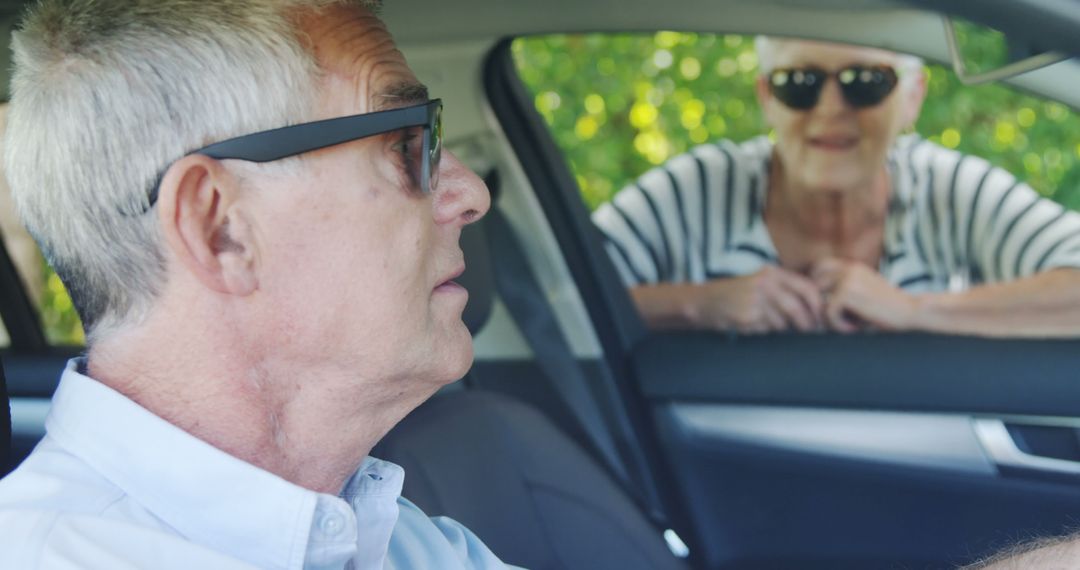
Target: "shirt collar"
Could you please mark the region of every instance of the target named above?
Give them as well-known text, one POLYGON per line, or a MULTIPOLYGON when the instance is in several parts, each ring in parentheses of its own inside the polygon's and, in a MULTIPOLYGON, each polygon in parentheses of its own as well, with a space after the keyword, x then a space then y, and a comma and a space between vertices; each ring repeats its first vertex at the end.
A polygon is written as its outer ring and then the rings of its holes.
MULTIPOLYGON (((116 391, 79 372, 80 358, 68 362, 56 391, 46 425, 48 436, 92 467, 170 527, 189 540, 249 562, 261 568, 301 568, 309 542, 319 525, 315 511, 339 510, 342 499, 308 490, 223 452, 162 419, 116 391)), ((403 476, 398 466, 369 458, 342 492, 353 503, 358 495, 390 496, 395 508, 403 476)))
POLYGON ((340 498, 322 494, 318 496, 309 536, 304 564, 304 569, 340 568, 351 560, 354 568, 384 568, 391 535, 399 516, 398 500, 402 487, 404 475, 402 468, 394 464, 368 457, 345 486, 340 498))

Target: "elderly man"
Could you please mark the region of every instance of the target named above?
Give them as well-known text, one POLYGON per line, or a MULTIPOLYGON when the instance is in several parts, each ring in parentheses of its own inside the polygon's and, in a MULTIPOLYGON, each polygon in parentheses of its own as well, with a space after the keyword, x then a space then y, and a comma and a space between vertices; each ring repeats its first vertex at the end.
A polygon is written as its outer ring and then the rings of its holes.
POLYGON ((494 568, 503 566, 475 536, 452 520, 430 519, 401 496, 401 468, 366 456, 372 447, 394 424, 443 385, 463 375, 471 363, 471 340, 460 318, 468 294, 453 281, 464 269, 458 238, 463 226, 483 216, 490 203, 481 181, 451 155, 441 152, 440 103, 417 81, 369 3, 325 0, 105 1, 42 0, 26 18, 14 41, 15 73, 8 131, 7 171, 23 219, 68 287, 87 328, 88 356, 70 362, 56 391, 44 441, 15 473, 0 483, 1 568, 494 568))

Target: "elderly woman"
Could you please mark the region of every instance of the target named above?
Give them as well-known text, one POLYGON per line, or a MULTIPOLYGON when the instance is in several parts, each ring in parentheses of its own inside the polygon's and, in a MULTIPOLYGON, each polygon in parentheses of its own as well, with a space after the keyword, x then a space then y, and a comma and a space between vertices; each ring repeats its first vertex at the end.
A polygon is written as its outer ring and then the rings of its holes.
POLYGON ((775 132, 775 144, 764 136, 739 144, 726 141, 698 147, 647 173, 594 213, 593 220, 606 236, 609 251, 645 320, 653 327, 734 330, 753 333, 787 330, 917 330, 999 336, 1080 336, 1080 215, 1045 199, 1015 177, 977 157, 965 156, 903 132, 913 127, 925 95, 921 60, 881 50, 805 41, 759 38, 758 98, 766 119, 775 132))

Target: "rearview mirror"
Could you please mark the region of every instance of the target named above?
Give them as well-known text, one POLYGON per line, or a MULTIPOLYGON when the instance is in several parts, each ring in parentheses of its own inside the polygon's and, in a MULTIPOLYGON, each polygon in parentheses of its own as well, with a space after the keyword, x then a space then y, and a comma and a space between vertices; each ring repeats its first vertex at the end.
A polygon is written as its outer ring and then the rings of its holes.
POLYGON ((1005 34, 992 28, 960 19, 944 16, 943 22, 953 68, 959 80, 966 86, 996 81, 1012 77, 1067 59, 1066 55, 1039 49, 1036 45, 1013 41, 1005 34))

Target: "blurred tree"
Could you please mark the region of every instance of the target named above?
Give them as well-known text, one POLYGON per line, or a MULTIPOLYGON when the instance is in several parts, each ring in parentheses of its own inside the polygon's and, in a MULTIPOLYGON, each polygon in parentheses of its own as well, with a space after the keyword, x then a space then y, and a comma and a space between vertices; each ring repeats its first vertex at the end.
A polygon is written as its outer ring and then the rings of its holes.
MULTIPOLYGON (((515 40, 511 49, 522 79, 534 94, 536 108, 550 126, 577 179, 586 205, 592 210, 647 169, 700 143, 724 138, 740 141, 768 132, 753 93, 758 63, 751 36, 684 33, 664 31, 649 35, 629 34, 554 35, 515 40)), ((942 145, 982 157, 1024 179, 1039 192, 1073 209, 1080 209, 1080 139, 1080 117, 1063 105, 1029 96, 999 85, 963 86, 945 67, 927 66, 928 94, 916 131, 942 145)), ((998 57, 1000 48, 993 35, 969 34, 961 39, 973 57, 998 57)))

